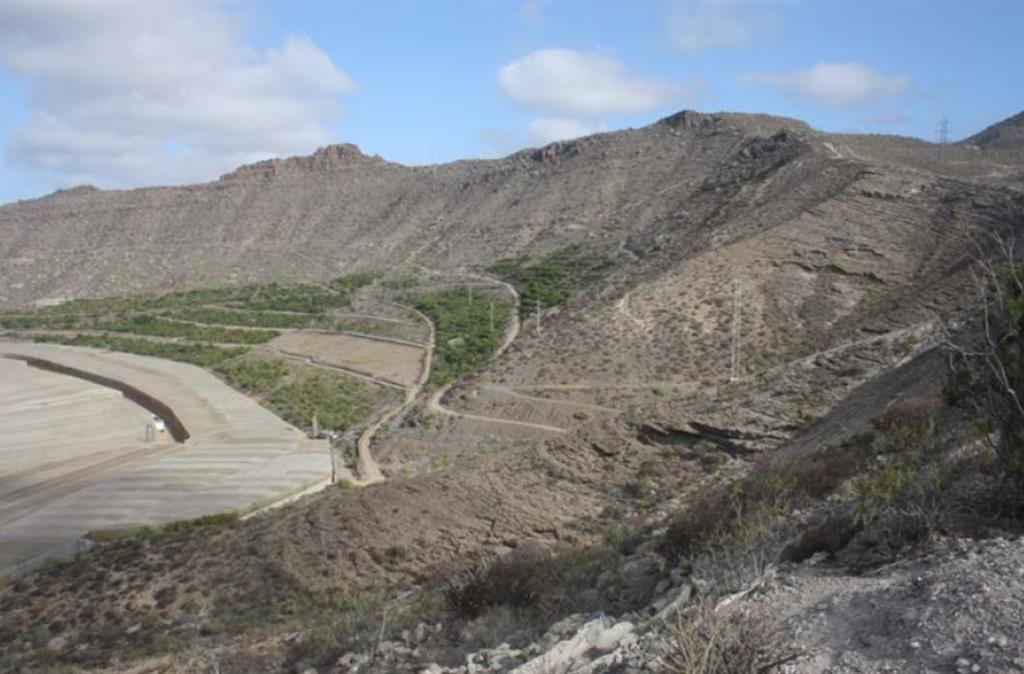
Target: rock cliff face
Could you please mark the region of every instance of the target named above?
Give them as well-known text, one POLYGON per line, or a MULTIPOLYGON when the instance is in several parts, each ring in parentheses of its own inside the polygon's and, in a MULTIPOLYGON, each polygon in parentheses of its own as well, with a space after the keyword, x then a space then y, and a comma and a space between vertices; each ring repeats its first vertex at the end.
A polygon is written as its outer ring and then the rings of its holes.
POLYGON ((202 185, 115 191, 77 188, 0 207, 0 304, 17 304, 48 298, 114 294, 272 279, 324 279, 350 270, 418 264, 435 267, 470 266, 521 253, 539 253, 583 241, 645 253, 669 238, 688 242, 689 250, 674 250, 680 262, 705 246, 743 239, 782 225, 799 229, 800 223, 829 211, 824 227, 842 226, 851 199, 871 202, 852 206, 882 221, 925 223, 933 212, 947 208, 948 195, 985 201, 994 214, 1016 197, 1002 188, 1021 173, 1020 146, 981 151, 967 146, 950 147, 943 163, 930 160, 935 148, 913 140, 819 134, 798 121, 758 115, 706 114, 684 111, 645 128, 598 135, 521 152, 499 160, 457 162, 440 166, 406 167, 362 154, 353 144, 325 147, 310 156, 258 162, 202 185))

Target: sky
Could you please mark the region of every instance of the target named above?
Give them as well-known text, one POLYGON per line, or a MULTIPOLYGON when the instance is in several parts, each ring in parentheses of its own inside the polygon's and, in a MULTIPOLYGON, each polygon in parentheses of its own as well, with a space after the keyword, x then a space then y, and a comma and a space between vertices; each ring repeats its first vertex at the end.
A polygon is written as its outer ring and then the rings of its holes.
POLYGON ((766 113, 799 118, 824 131, 901 134, 935 141, 940 118, 947 118, 950 140, 966 137, 1024 108, 1024 0, 920 2, 818 1, 569 2, 556 0, 431 2, 274 2, 131 2, 2 0, 0 8, 0 204, 82 184, 111 189, 210 181, 242 164, 271 157, 307 154, 328 143, 353 142, 368 154, 411 165, 503 156, 520 149, 597 132, 644 126, 681 109, 766 113))

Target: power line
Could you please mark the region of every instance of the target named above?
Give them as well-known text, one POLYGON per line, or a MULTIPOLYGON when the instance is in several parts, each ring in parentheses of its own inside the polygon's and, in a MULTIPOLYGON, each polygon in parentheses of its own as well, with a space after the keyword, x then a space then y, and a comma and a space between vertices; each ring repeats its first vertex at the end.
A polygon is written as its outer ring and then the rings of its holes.
POLYGON ((739 377, 741 362, 741 287, 739 279, 733 279, 732 285, 733 289, 733 302, 731 334, 731 348, 730 381, 737 381, 739 377))
POLYGON ((949 122, 946 117, 942 117, 939 121, 937 127, 938 154, 940 159, 943 158, 945 146, 948 144, 949 128, 949 122))

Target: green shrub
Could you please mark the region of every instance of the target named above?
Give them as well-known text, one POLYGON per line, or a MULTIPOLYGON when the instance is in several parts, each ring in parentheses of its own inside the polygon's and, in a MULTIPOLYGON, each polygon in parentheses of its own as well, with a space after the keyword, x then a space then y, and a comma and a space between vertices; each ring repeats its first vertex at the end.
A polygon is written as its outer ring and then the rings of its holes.
POLYGON ((795 500, 795 481, 779 473, 755 470, 749 477, 726 487, 714 485, 695 496, 688 506, 671 520, 663 539, 662 550, 673 560, 692 559, 712 549, 725 545, 741 547, 767 533, 777 519, 788 513, 795 500))
POLYGON ((380 639, 392 640, 421 623, 434 624, 443 614, 435 595, 423 591, 399 600, 389 600, 380 592, 335 592, 320 592, 308 600, 313 604, 303 617, 302 636, 288 645, 286 659, 292 666, 286 670, 300 672, 310 668, 326 671, 335 666, 339 657, 346 653, 372 651, 380 639))
POLYGON ((248 352, 248 348, 244 347, 223 348, 207 344, 164 342, 113 336, 73 335, 32 335, 33 341, 43 343, 53 343, 100 348, 185 362, 205 367, 211 367, 230 359, 240 356, 248 352))
POLYGON ((323 373, 302 374, 294 380, 277 387, 265 401, 268 407, 288 422, 300 427, 309 427, 315 414, 321 428, 344 431, 362 420, 371 410, 374 396, 364 384, 350 377, 323 373))
POLYGON ((195 341, 249 344, 258 344, 266 342, 280 335, 276 330, 246 330, 226 328, 215 326, 204 326, 164 319, 145 314, 139 314, 127 319, 97 322, 89 328, 98 331, 122 332, 145 336, 157 336, 187 339, 195 341))
POLYGON ((80 327, 82 323, 82 317, 74 314, 49 314, 14 312, 0 313, 0 326, 9 329, 23 330, 32 329, 70 330, 80 327))
POLYGON ((586 605, 586 591, 596 588, 598 577, 615 567, 617 557, 612 549, 601 546, 584 549, 565 546, 532 546, 520 547, 503 557, 482 557, 455 570, 448 575, 442 593, 448 610, 458 618, 474 619, 489 609, 500 606, 530 612, 540 621, 551 620, 578 610, 592 610, 596 607, 586 605))
POLYGON ((323 321, 325 317, 321 314, 281 313, 260 311, 231 310, 207 307, 191 307, 164 314, 169 318, 199 323, 219 325, 230 325, 272 328, 305 328, 323 321))
POLYGON ((416 306, 431 318, 436 328, 435 341, 436 345, 428 385, 437 387, 478 369, 491 357, 500 345, 511 308, 510 302, 470 296, 465 292, 457 290, 445 290, 415 296, 413 300, 416 306), (490 326, 490 308, 492 300, 494 307, 494 331, 490 326))
POLYGON ((913 452, 919 453, 933 451, 937 445, 936 432, 937 423, 946 410, 945 402, 937 397, 912 397, 899 399, 887 405, 882 414, 872 420, 873 427, 884 433, 890 451, 913 452))
POLYGON ((221 364, 215 367, 215 371, 224 376, 228 383, 237 389, 250 393, 267 393, 279 383, 289 372, 288 366, 280 360, 261 359, 255 360, 235 361, 221 364))
POLYGON ((355 273, 336 278, 330 281, 329 286, 336 291, 350 295, 362 288, 374 282, 378 275, 371 273, 355 273))
POLYGON ((502 260, 489 267, 488 271, 505 279, 515 286, 521 297, 521 313, 528 317, 539 306, 542 310, 558 306, 571 296, 608 272, 613 265, 607 256, 582 246, 576 245, 553 252, 530 264, 526 258, 502 260))
POLYGON ((981 276, 990 283, 980 291, 979 302, 981 315, 959 333, 951 349, 951 371, 946 394, 991 422, 996 431, 995 452, 999 468, 1005 480, 1024 492, 1024 398, 1021 393, 1024 389, 1024 264, 1015 257, 1011 245, 998 241, 1000 245, 998 261, 979 263, 981 276))
POLYGON ((339 293, 313 284, 284 284, 273 283, 254 287, 243 297, 232 300, 230 304, 252 310, 263 310, 286 311, 317 314, 332 308, 341 308, 349 306, 351 298, 345 293, 339 293))

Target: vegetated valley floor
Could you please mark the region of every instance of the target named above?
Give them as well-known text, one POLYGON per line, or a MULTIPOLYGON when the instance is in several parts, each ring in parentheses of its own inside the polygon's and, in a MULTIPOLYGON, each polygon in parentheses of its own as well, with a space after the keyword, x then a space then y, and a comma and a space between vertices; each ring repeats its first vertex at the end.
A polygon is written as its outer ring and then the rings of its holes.
MULTIPOLYGON (((943 399, 946 328, 973 303, 972 237, 994 233, 1016 240, 1024 226, 1024 159, 1020 146, 955 145, 940 162, 930 145, 909 140, 820 134, 791 119, 685 112, 646 128, 560 143, 500 160, 412 170, 365 157, 349 146, 242 169, 212 186, 123 193, 78 191, 5 208, 0 225, 13 231, 5 264, 35 269, 32 285, 8 290, 9 300, 62 296, 73 286, 104 295, 149 283, 128 264, 114 276, 100 255, 91 270, 43 270, 40 254, 57 251, 44 232, 26 232, 21 224, 49 212, 69 238, 91 226, 74 214, 82 203, 102 211, 136 198, 150 210, 146 226, 178 231, 202 250, 204 233, 188 229, 190 202, 213 204, 217 191, 267 194, 263 212, 297 241, 317 237, 338 247, 340 264, 293 264, 286 255, 258 268, 273 277, 317 281, 294 293, 228 295, 122 310, 108 304, 85 320, 63 308, 7 312, 3 325, 25 337, 138 350, 200 362, 295 424, 313 408, 337 425, 356 454, 366 449, 384 481, 360 488, 348 482, 242 522, 184 525, 99 546, 80 560, 20 578, 0 595, 4 666, 107 671, 468 671, 467 656, 497 671, 543 672, 540 657, 566 671, 642 671, 659 666, 675 619, 666 609, 730 597, 721 610, 746 615, 768 600, 785 622, 778 641, 804 649, 789 671, 1015 671, 1024 655, 1010 637, 1024 601, 1019 525, 1010 518, 985 525, 1004 542, 964 542, 967 529, 945 528, 940 546, 915 546, 913 557, 864 562, 884 547, 871 525, 805 558, 755 550, 737 563, 672 556, 669 523, 715 489, 783 467, 788 475, 819 465, 846 465, 857 452, 890 452, 897 435, 878 424, 895 402, 943 399), (1009 574, 1003 602, 989 600, 955 631, 948 602, 927 613, 927 598, 988 564, 1009 574), (462 604, 451 584, 466 575, 466 565, 496 586, 523 589, 518 599, 484 596, 462 604), (312 204, 326 184, 339 190, 308 224, 288 223, 287 203, 312 204), (512 553, 521 575, 491 578, 477 559, 512 553), (342 270, 399 266, 371 281, 330 283, 342 270), (325 286, 347 294, 345 307, 302 306, 325 286), (950 627, 950 645, 922 643, 917 624, 950 627), (349 377, 338 386, 290 368, 310 367, 349 377), (217 327, 194 343, 169 325, 217 327), (916 617, 876 597, 894 587, 916 617), (393 412, 360 443, 366 421, 393 412), (146 336, 145 348, 118 340, 120 334, 146 336), (879 637, 855 642, 860 624, 879 637), (229 313, 253 315, 232 329, 229 313)), ((784 520, 809 527, 824 508, 840 508, 866 464, 839 478, 825 472, 802 484, 829 483, 784 520)), ((943 443, 957 443, 971 423, 943 402, 943 443)), ((225 267, 256 269, 262 253, 250 245, 225 267)), ((213 286, 219 272, 199 257, 196 281, 213 286)), ((210 216, 224 232, 233 216, 219 210, 210 216)), ((169 264, 164 279, 194 278, 169 264)), ((110 234, 136 223, 110 220, 110 234)))

